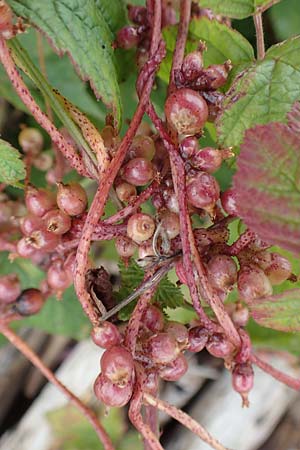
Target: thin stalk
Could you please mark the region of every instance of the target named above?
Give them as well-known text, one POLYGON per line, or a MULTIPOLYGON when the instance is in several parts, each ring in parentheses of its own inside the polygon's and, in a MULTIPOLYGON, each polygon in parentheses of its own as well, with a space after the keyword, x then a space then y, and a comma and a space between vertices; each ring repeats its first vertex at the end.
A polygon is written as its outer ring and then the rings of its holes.
POLYGON ((105 450, 114 450, 114 448, 110 438, 100 423, 95 413, 88 407, 62 383, 57 378, 51 370, 45 366, 43 362, 27 344, 16 334, 8 327, 0 323, 0 331, 34 366, 52 383, 67 396, 68 399, 81 411, 91 424, 99 437, 103 445, 105 450))
POLYGON ((265 372, 269 374, 274 378, 280 382, 286 385, 295 390, 299 391, 300 389, 300 379, 297 379, 286 374, 275 368, 271 365, 261 359, 255 354, 251 354, 250 358, 253 363, 265 372))
POLYGON ((172 61, 168 91, 168 96, 176 89, 175 84, 175 72, 181 68, 182 63, 184 56, 186 42, 187 38, 190 19, 191 9, 191 0, 180 0, 180 17, 177 36, 175 48, 172 61))
MULTIPOLYGON (((102 315, 101 320, 103 321, 108 319, 114 315, 135 299, 141 295, 141 305, 145 305, 146 299, 142 295, 146 291, 151 290, 153 296, 152 288, 153 290, 161 280, 170 270, 173 265, 173 261, 163 266, 159 269, 150 277, 142 282, 138 288, 134 291, 126 298, 124 299, 114 307, 102 315)), ((135 327, 139 324, 135 320, 135 314, 136 312, 140 318, 140 309, 142 310, 144 308, 137 305, 136 308, 131 317, 132 322, 134 319, 135 327)), ((135 344, 127 342, 129 347, 134 349, 135 344)), ((147 300, 150 300, 147 295, 147 300)), ((129 329, 132 327, 128 325, 129 329)))
POLYGON ((258 60, 262 60, 265 56, 265 52, 264 33, 263 28, 262 13, 260 12, 256 14, 253 17, 256 33, 257 54, 257 58, 258 60))
POLYGON ((145 376, 143 371, 140 365, 136 363, 135 367, 136 379, 133 395, 130 404, 128 414, 129 418, 132 423, 142 435, 146 444, 148 449, 153 450, 163 450, 163 448, 159 442, 158 438, 155 435, 149 426, 149 425, 144 423, 141 413, 141 410, 143 398, 143 387, 145 380, 145 376))
POLYGON ((218 450, 226 450, 226 448, 220 443, 203 427, 186 413, 178 409, 174 406, 145 392, 144 391, 143 398, 145 403, 154 407, 161 411, 162 411, 169 415, 179 422, 195 434, 203 441, 210 445, 213 449, 218 450))
POLYGON ((76 255, 76 266, 74 284, 78 298, 83 308, 93 325, 97 325, 100 319, 98 313, 93 306, 92 301, 85 287, 85 275, 87 267, 87 260, 94 229, 103 214, 109 191, 118 173, 123 162, 129 147, 141 121, 147 106, 152 88, 154 77, 153 75, 148 80, 135 113, 128 129, 115 155, 108 168, 104 173, 92 203, 83 228, 76 255))
POLYGON ((26 50, 22 47, 17 39, 14 39, 9 41, 7 45, 11 50, 17 65, 26 73, 43 95, 49 102, 54 112, 58 118, 67 129, 76 142, 84 151, 95 165, 95 169, 97 166, 96 157, 83 137, 81 133, 69 115, 65 110, 47 80, 34 64, 31 59, 26 50))
POLYGON ((147 112, 160 135, 163 141, 165 146, 169 151, 174 185, 177 192, 178 204, 180 209, 179 213, 180 227, 180 235, 182 244, 183 260, 184 265, 186 268, 186 274, 190 293, 194 308, 201 320, 204 326, 210 329, 214 329, 214 324, 205 313, 200 303, 194 271, 193 262, 191 251, 190 238, 190 218, 188 212, 187 198, 185 186, 185 174, 184 165, 170 137, 165 129, 161 120, 156 113, 152 104, 149 104, 147 112))
POLYGON ((155 287, 152 287, 147 291, 142 294, 139 299, 131 316, 128 324, 126 329, 125 340, 124 342, 129 351, 134 355, 137 341, 138 333, 143 315, 155 291, 155 287))
POLYGON ((77 170, 79 174, 85 176, 87 175, 81 156, 77 154, 74 148, 66 141, 62 135, 52 123, 48 117, 40 108, 32 96, 20 75, 11 56, 9 48, 5 40, 0 38, 0 59, 17 93, 25 105, 39 124, 43 127, 60 150, 73 168, 77 170))
POLYGON ((159 185, 159 183, 155 181, 153 181, 139 196, 135 198, 133 202, 122 209, 113 215, 103 221, 103 224, 114 224, 117 222, 126 218, 138 209, 144 202, 150 198, 152 194, 156 191, 159 185))

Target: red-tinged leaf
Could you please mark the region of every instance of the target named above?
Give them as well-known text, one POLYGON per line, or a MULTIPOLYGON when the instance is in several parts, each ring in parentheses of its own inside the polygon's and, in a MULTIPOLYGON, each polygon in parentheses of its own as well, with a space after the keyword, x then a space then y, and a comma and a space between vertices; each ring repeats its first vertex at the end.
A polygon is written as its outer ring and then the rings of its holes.
POLYGON ((297 101, 293 107, 292 111, 287 114, 288 121, 288 125, 289 127, 292 131, 300 136, 300 103, 298 102, 297 101))
POLYGON ((299 111, 299 104, 296 104, 289 116, 289 125, 275 122, 262 126, 257 126, 251 129, 247 130, 237 162, 237 172, 234 177, 234 185, 237 195, 237 203, 239 215, 249 227, 263 239, 271 244, 280 246, 296 254, 300 254, 300 134, 295 131, 300 128, 299 111))
POLYGON ((249 305, 252 318, 260 325, 269 328, 280 331, 289 332, 293 332, 300 331, 300 289, 293 289, 277 295, 255 300, 249 305))

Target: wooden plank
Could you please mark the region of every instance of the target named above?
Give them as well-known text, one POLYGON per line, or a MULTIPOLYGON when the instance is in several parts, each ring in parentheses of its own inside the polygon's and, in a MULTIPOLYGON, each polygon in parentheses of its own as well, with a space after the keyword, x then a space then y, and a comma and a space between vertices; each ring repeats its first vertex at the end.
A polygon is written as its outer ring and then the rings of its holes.
MULTIPOLYGON (((15 430, 6 433, 0 440, 0 450, 49 450, 51 447, 52 437, 52 431, 47 419, 47 413, 59 409, 66 405, 68 401, 64 395, 55 387, 48 383, 39 396, 28 410, 18 425, 15 430)), ((88 395, 92 395, 92 385, 99 371, 99 360, 103 352, 100 348, 96 346, 89 340, 79 343, 70 354, 57 372, 58 378, 70 389, 78 396, 84 398, 88 395)))
MULTIPOLYGON (((210 366, 208 361, 200 365, 197 360, 198 359, 196 355, 192 355, 189 359, 189 365, 188 370, 182 378, 176 382, 168 383, 164 383, 160 394, 163 399, 164 400, 174 405, 178 408, 184 407, 199 391, 206 380, 215 380, 219 378, 222 372, 210 366)), ((159 416, 160 424, 163 425, 167 423, 171 418, 165 413, 160 413, 159 416)))
MULTIPOLYGON (((26 358, 17 350, 11 345, 6 345, 0 349, 0 396, 1 400, 0 417, 0 422, 2 422, 7 412, 12 405, 14 400, 20 391, 22 391, 24 378, 30 367, 30 364, 26 358)), ((47 335, 39 330, 35 330, 23 329, 20 333, 23 339, 37 352, 39 352, 47 339, 47 335)))
MULTIPOLYGON (((230 374, 225 370, 219 380, 211 384, 197 400, 188 412, 225 446, 231 449, 240 450, 255 450, 267 439, 291 403, 299 394, 258 369, 255 372, 255 383, 254 388, 250 395, 250 408, 241 408, 241 398, 232 390, 230 374)), ((202 442, 190 432, 181 427, 175 426, 173 435, 168 437, 168 443, 164 446, 166 450, 207 450, 211 448, 202 442)), ((286 360, 278 358, 272 358, 271 362, 281 369, 290 373, 300 373, 291 369, 286 360)))
POLYGON ((262 446, 259 450, 296 450, 300 449, 300 396, 298 396, 295 402, 294 401, 282 420, 269 439, 262 446))

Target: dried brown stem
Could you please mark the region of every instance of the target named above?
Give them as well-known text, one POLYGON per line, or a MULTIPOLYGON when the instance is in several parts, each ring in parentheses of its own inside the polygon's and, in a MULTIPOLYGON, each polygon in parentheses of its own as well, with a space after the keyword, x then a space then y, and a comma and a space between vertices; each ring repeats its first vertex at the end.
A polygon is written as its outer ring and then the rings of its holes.
POLYGON ((69 400, 81 411, 91 424, 99 437, 105 449, 106 450, 114 450, 114 448, 110 438, 100 423, 95 413, 89 408, 62 383, 58 380, 51 370, 45 366, 43 362, 27 344, 7 326, 0 324, 0 331, 34 366, 41 371, 42 374, 52 383, 66 395, 69 400))
POLYGON ((183 411, 178 409, 174 406, 147 393, 143 393, 143 399, 145 403, 154 407, 166 413, 172 417, 183 425, 195 434, 202 440, 216 450, 226 450, 226 448, 213 437, 209 434, 207 430, 183 411))
POLYGON ((11 56, 10 51, 4 39, 0 39, 0 60, 4 67, 11 82, 20 98, 36 120, 45 130, 50 135, 51 139, 57 146, 66 159, 67 159, 72 167, 77 170, 77 172, 83 176, 87 176, 87 173, 81 157, 69 143, 65 139, 48 117, 40 108, 33 98, 18 71, 11 56))

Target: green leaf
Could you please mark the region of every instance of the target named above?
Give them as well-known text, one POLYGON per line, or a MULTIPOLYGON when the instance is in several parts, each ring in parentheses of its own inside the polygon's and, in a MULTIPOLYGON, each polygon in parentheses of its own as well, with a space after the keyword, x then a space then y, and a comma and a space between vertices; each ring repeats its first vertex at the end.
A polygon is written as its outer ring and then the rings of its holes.
MULTIPOLYGON (((186 51, 189 52, 195 50, 199 44, 199 40, 205 41, 207 46, 207 50, 204 54, 204 62, 205 66, 212 64, 220 64, 229 59, 236 66, 245 63, 251 63, 254 59, 254 52, 252 47, 248 41, 237 31, 215 20, 210 20, 205 18, 190 21, 189 33, 186 51)), ((162 63, 158 75, 167 83, 171 66, 172 55, 174 50, 176 41, 177 27, 173 26, 164 29, 163 34, 167 48, 167 57, 162 63)))
POLYGON ((284 333, 274 330, 267 328, 262 327, 256 323, 252 320, 250 320, 247 330, 250 333, 251 341, 254 347, 263 349, 267 349, 277 351, 282 351, 289 352, 297 356, 300 356, 300 333, 284 333))
POLYGON ((40 71, 35 66, 32 62, 27 52, 22 47, 17 40, 12 40, 8 43, 10 47, 19 67, 27 74, 41 92, 46 100, 47 99, 52 109, 74 139, 77 144, 84 149, 91 159, 95 161, 95 155, 84 138, 81 132, 70 116, 68 111, 65 109, 60 100, 40 71))
POLYGON ((0 181, 7 184, 16 185, 17 182, 25 178, 25 166, 22 160, 19 152, 7 142, 1 139, 0 140, 0 181))
POLYGON ((210 20, 206 18, 202 18, 201 20, 192 20, 190 24, 189 32, 192 38, 205 41, 207 46, 207 50, 204 54, 204 61, 206 65, 222 63, 228 59, 235 65, 244 62, 248 62, 254 60, 254 51, 250 43, 240 33, 224 24, 220 23, 215 20, 210 20))
POLYGON ((234 188, 236 192, 238 213, 248 227, 257 233, 261 238, 274 245, 279 245, 299 256, 300 250, 300 180, 299 176, 300 158, 300 140, 299 136, 300 118, 300 106, 297 102, 289 116, 289 124, 273 123, 247 130, 237 162, 237 171, 234 177, 234 188))
POLYGON ((272 23, 272 29, 274 30, 276 37, 278 41, 287 39, 299 33, 300 14, 299 1, 297 0, 282 0, 280 3, 271 8, 268 12, 269 17, 272 23))
POLYGON ((117 66, 112 45, 114 38, 114 27, 125 21, 124 7, 120 1, 111 2, 112 8, 101 1, 89 0, 66 0, 62 1, 52 0, 45 2, 41 0, 9 0, 8 2, 16 14, 24 18, 41 30, 50 40, 54 48, 60 55, 67 53, 70 57, 82 79, 89 80, 97 98, 101 98, 106 105, 113 108, 116 122, 120 124, 121 112, 120 93, 118 83, 117 66), (107 23, 107 16, 116 17, 111 19, 107 23), (103 15, 103 7, 107 11, 103 15))
POLYGON ((254 64, 241 75, 238 76, 232 86, 223 104, 224 112, 219 118, 218 123, 218 136, 220 145, 229 146, 237 146, 242 142, 245 131, 257 124, 264 124, 273 121, 284 121, 287 113, 291 108, 294 102, 300 98, 300 35, 270 48, 266 54, 265 59, 254 64))
MULTIPOLYGON (((72 286, 64 292, 63 299, 60 301, 53 297, 48 298, 40 313, 16 323, 17 327, 28 326, 37 328, 53 334, 65 335, 78 340, 87 337, 90 331, 90 324, 83 311, 72 286)), ((38 288, 41 282, 45 277, 45 273, 33 264, 28 259, 18 258, 11 262, 9 261, 7 252, 0 252, 0 275, 5 275, 11 273, 16 273, 20 280, 22 289, 26 289, 31 287, 38 288)))
POLYGON ((179 287, 175 285, 169 280, 167 276, 161 280, 158 286, 155 296, 155 301, 161 305, 163 309, 170 308, 175 309, 184 305, 184 300, 183 295, 179 287))
MULTIPOLYGON (((62 408, 49 412, 47 416, 49 424, 52 430, 54 438, 54 448, 61 450, 99 450, 103 449, 103 445, 99 442, 99 438, 91 425, 79 410, 73 406, 68 404, 62 408)), ((105 413, 103 406, 97 413, 102 424, 114 443, 124 438, 126 426, 123 413, 120 408, 111 408, 105 413)))
POLYGON ((300 331, 300 289, 293 289, 284 293, 255 300, 253 300, 249 306, 251 315, 252 317, 259 325, 279 331, 290 332, 300 331))
MULTIPOLYGON (((60 57, 55 53, 45 38, 42 38, 42 45, 45 62, 47 77, 49 84, 59 90, 67 99, 71 101, 84 112, 98 122, 101 118, 104 123, 104 110, 89 91, 87 84, 83 82, 77 74, 67 55, 60 57)), ((23 52, 26 52, 27 56, 37 68, 39 65, 39 61, 37 39, 37 32, 32 28, 20 35, 15 39, 8 41, 9 45, 14 42, 18 43, 23 52)), ((28 112, 26 108, 16 93, 3 67, 0 67, 0 95, 11 103, 18 109, 28 112)), ((33 96, 40 106, 44 109, 44 104, 43 95, 33 82, 29 78, 25 76, 25 81, 33 96)))
MULTIPOLYGON (((121 301, 129 296, 141 283, 144 277, 144 270, 139 267, 134 261, 127 267, 122 263, 119 264, 121 279, 121 287, 119 291, 115 293, 118 301, 121 301)), ((165 276, 158 285, 153 301, 159 303, 163 310, 170 308, 176 308, 184 305, 183 295, 179 287, 175 286, 168 278, 168 276, 165 276)), ((121 310, 118 315, 119 319, 125 321, 129 319, 137 301, 135 300, 121 310)))
MULTIPOLYGON (((199 3, 202 8, 208 8, 212 9, 214 13, 237 19, 242 19, 254 14, 257 10, 261 9, 263 10, 268 9, 269 5, 274 4, 274 1, 266 0, 199 0, 199 3)), ((279 2, 280 0, 275 0, 275 2, 279 2)))
POLYGON ((67 336, 79 340, 86 338, 89 334, 91 328, 88 320, 83 311, 73 287, 71 286, 64 292, 62 300, 58 300, 54 297, 49 297, 39 314, 28 318, 22 321, 22 325, 38 328, 51 334, 67 336))

